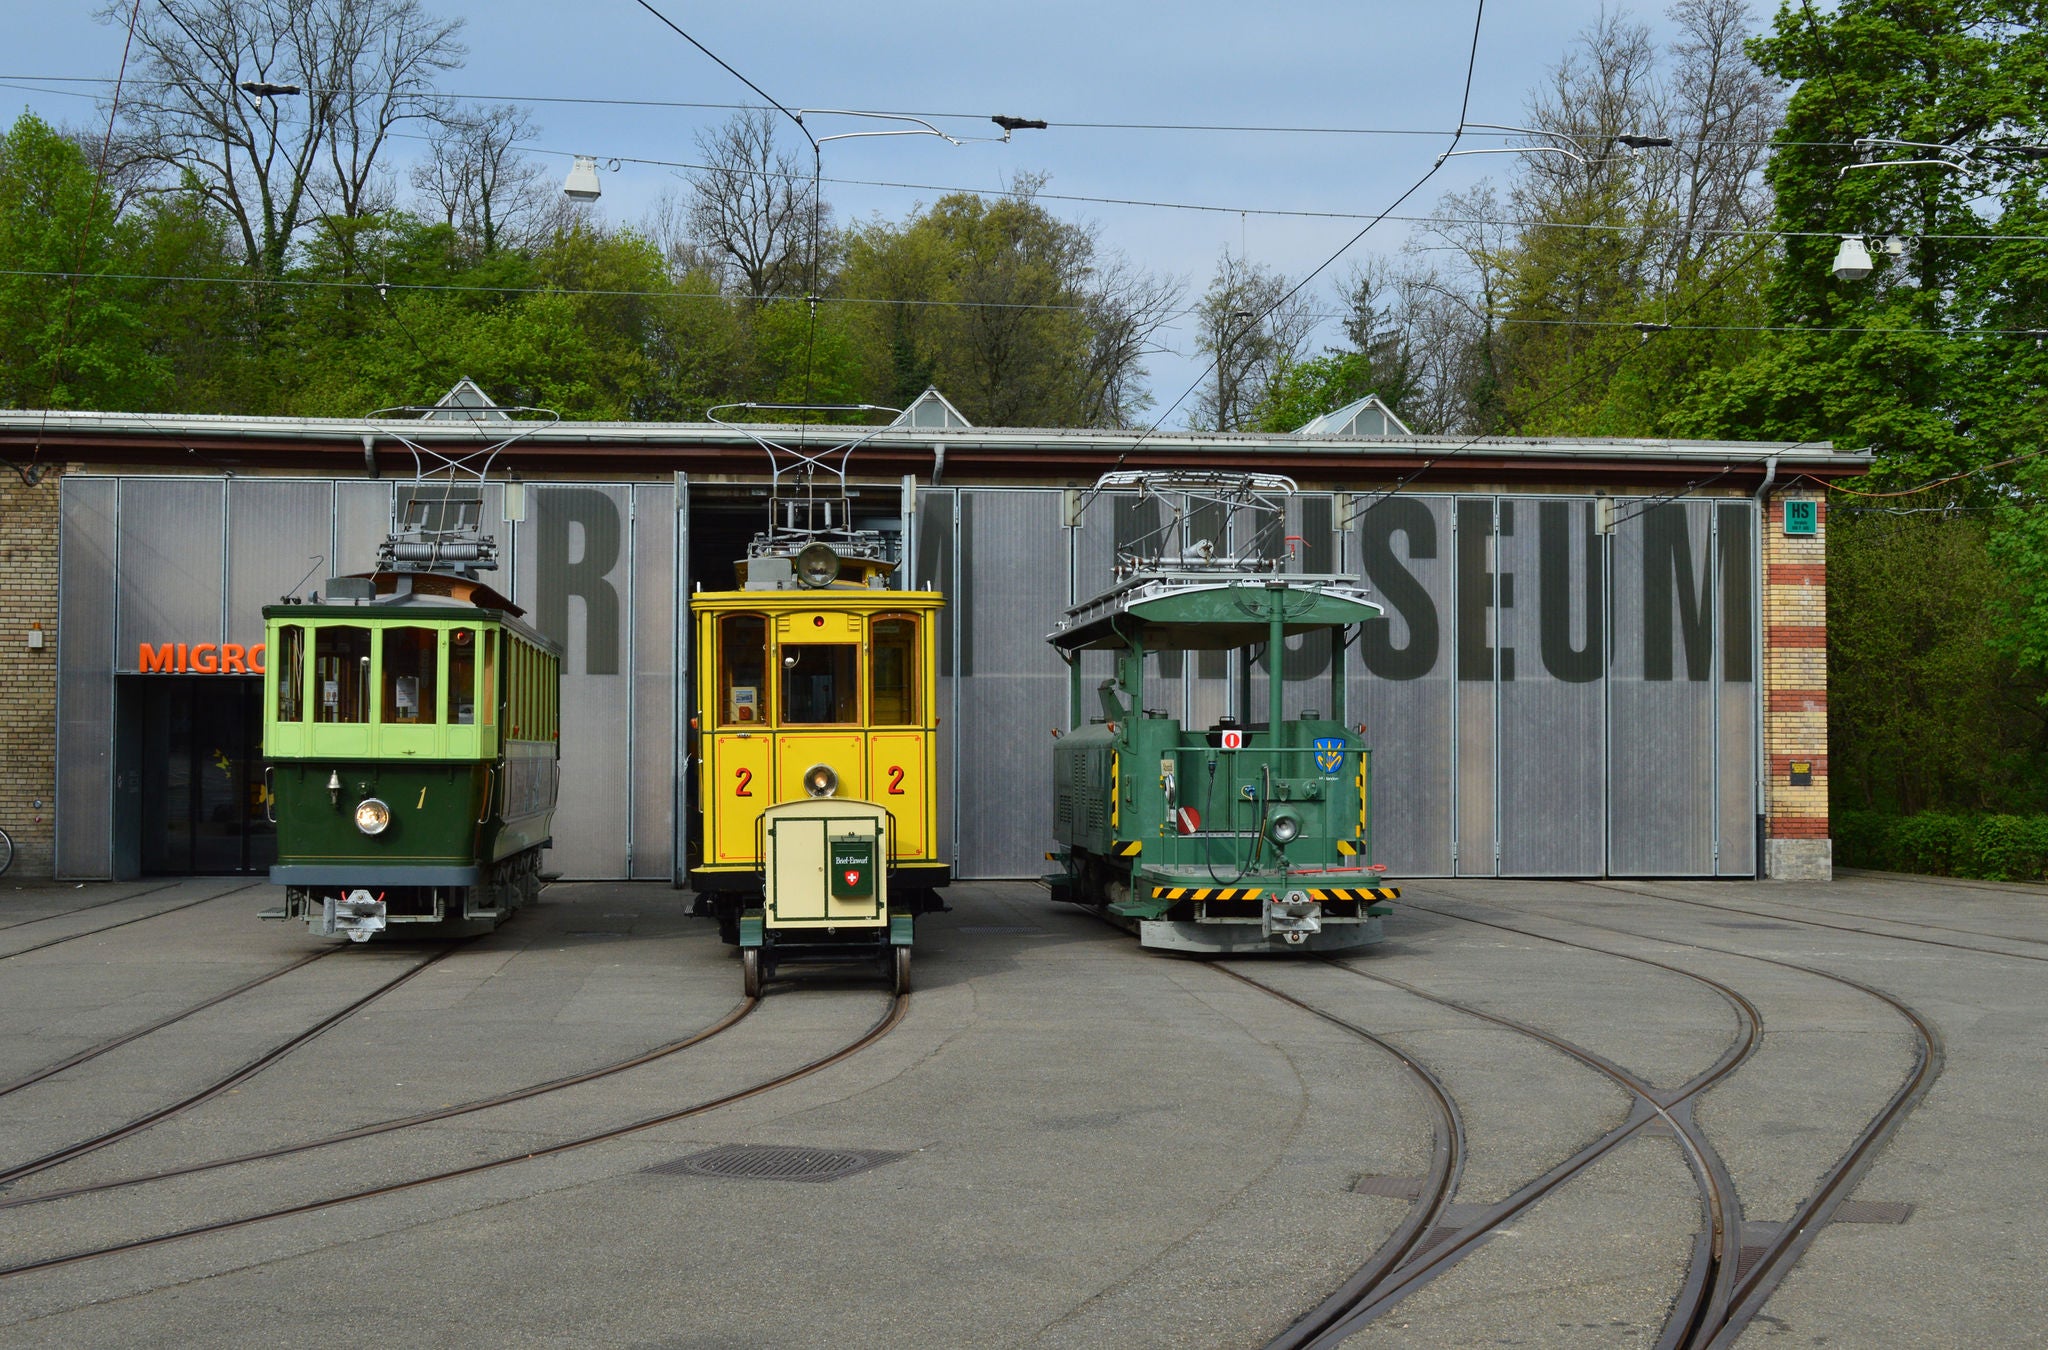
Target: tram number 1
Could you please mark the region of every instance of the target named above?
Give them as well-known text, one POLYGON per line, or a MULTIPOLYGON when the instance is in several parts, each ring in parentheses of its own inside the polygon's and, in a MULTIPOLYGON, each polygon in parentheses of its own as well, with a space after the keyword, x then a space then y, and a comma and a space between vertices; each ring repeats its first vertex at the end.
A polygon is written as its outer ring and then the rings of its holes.
POLYGON ((750 788, 752 776, 751 770, 745 767, 735 768, 735 776, 737 784, 734 794, 737 797, 749 797, 753 795, 750 788))
POLYGON ((905 795, 902 785, 905 770, 900 766, 890 766, 888 771, 889 777, 889 785, 887 789, 887 795, 905 795))

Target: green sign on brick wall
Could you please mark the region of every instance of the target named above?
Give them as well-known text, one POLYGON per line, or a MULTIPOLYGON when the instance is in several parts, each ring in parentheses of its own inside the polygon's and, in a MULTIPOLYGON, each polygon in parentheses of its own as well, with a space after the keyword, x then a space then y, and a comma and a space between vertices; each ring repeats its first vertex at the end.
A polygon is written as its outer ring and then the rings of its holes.
POLYGON ((1783 533, 1789 536, 1811 536, 1817 534, 1818 503, 1815 499, 1788 498, 1784 502, 1783 533))

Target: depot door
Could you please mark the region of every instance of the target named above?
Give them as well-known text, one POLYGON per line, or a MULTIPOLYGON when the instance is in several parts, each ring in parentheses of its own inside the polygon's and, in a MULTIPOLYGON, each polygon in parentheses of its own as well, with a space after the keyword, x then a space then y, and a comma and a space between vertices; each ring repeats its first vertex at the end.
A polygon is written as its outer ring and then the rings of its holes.
POLYGON ((261 747, 261 678, 132 676, 124 703, 136 716, 141 801, 137 817, 141 871, 158 875, 265 873, 275 858, 275 828, 267 818, 261 747))

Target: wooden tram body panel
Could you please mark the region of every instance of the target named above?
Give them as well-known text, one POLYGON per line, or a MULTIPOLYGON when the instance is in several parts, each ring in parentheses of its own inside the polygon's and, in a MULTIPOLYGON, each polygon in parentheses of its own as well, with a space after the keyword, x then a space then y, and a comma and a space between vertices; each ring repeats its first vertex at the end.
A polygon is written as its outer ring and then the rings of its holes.
POLYGON ((265 752, 279 854, 270 878, 288 889, 282 916, 320 924, 322 905, 360 889, 377 899, 379 924, 498 918, 538 891, 539 850, 549 843, 558 783, 560 650, 518 618, 518 609, 481 585, 437 577, 378 573, 365 579, 377 592, 354 603, 282 604, 263 610, 271 659, 265 675, 265 752), (371 801, 381 806, 384 824, 373 833, 360 826, 358 810, 371 801))
POLYGON ((927 892, 950 881, 950 860, 939 856, 936 802, 936 618, 944 603, 940 594, 839 586, 818 589, 699 592, 690 598, 696 631, 700 854, 690 872, 691 886, 701 894, 759 895, 762 884, 762 812, 775 805, 806 799, 804 775, 821 764, 837 775, 836 796, 876 803, 890 818, 888 869, 896 888, 927 892))

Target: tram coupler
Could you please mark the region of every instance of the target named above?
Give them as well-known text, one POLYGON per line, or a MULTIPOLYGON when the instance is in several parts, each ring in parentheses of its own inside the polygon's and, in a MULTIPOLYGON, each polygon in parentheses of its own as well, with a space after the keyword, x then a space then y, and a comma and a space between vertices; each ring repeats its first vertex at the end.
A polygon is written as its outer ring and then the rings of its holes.
POLYGON ((1320 902, 1309 898, 1302 891, 1290 891, 1283 898, 1267 900, 1262 908, 1262 931, 1268 939, 1278 937, 1290 945, 1299 945, 1322 930, 1322 907, 1320 902))
POLYGON ((366 889, 356 888, 343 897, 327 896, 323 898, 322 918, 314 933, 323 937, 344 932, 352 942, 365 943, 376 933, 387 927, 387 906, 381 897, 373 897, 366 889))

